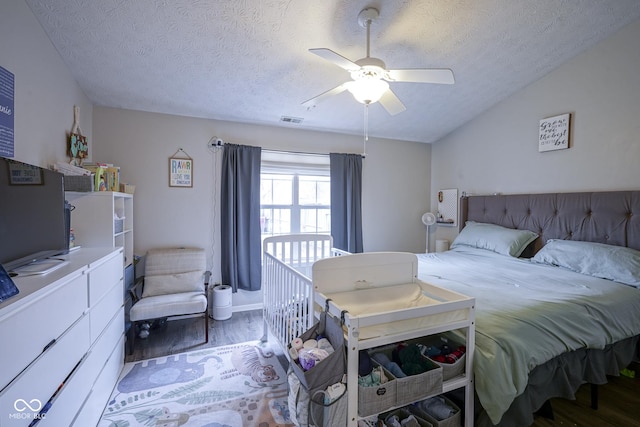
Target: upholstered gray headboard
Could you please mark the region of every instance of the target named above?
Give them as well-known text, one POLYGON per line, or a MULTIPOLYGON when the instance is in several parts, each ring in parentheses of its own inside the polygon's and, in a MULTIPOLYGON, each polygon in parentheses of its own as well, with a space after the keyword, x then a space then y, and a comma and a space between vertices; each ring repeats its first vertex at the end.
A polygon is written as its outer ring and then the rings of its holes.
POLYGON ((510 228, 532 230, 541 236, 533 243, 533 253, 540 249, 548 239, 563 239, 589 241, 629 247, 640 250, 640 191, 615 191, 610 192, 555 193, 539 194, 471 196, 461 197, 461 215, 460 228, 467 220, 496 224, 510 228))

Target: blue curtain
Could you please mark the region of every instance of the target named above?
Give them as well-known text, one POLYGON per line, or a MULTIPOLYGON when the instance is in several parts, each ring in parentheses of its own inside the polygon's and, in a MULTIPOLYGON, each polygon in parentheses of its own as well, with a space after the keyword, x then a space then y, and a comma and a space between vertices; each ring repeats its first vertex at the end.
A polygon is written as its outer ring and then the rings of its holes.
POLYGON ((251 291, 261 290, 261 235, 259 219, 260 207, 260 176, 261 148, 257 147, 229 144, 225 144, 223 151, 221 179, 221 278, 223 283, 231 285, 234 293, 239 289, 251 291))
POLYGON ((350 154, 330 153, 331 209, 331 231, 334 247, 354 253, 363 252, 361 195, 362 191, 362 156, 358 154, 350 154))

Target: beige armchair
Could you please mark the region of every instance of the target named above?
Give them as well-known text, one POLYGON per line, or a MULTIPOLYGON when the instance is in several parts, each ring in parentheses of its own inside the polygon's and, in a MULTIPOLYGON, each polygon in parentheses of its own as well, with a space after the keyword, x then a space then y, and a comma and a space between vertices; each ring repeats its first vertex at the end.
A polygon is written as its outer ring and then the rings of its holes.
POLYGON ((131 332, 132 337, 129 353, 132 354, 139 327, 143 324, 159 319, 198 315, 204 316, 205 334, 205 342, 208 342, 208 336, 207 289, 210 272, 206 271, 206 264, 205 251, 199 248, 165 248, 161 249, 152 249, 147 252, 145 263, 145 274, 130 291, 134 302, 130 310, 129 317, 132 323, 131 332))

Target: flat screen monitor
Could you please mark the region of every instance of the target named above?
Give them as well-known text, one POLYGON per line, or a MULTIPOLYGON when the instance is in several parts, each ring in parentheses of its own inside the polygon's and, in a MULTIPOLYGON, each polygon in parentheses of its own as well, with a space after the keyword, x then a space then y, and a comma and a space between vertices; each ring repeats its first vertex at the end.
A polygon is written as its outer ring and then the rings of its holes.
POLYGON ((55 171, 11 159, 0 157, 0 263, 9 271, 32 262, 68 251, 68 213, 65 209, 64 178, 62 174, 55 171))

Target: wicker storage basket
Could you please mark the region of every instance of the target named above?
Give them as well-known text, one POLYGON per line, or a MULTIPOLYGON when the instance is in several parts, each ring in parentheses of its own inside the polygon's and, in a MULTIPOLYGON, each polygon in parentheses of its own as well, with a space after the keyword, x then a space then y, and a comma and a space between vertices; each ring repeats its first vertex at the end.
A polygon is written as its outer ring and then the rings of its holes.
POLYGON ((381 419, 385 422, 385 426, 390 424, 387 424, 387 420, 394 415, 397 415, 401 421, 402 420, 405 419, 411 415, 414 415, 414 417, 420 426, 421 427, 434 427, 434 425, 430 422, 419 415, 411 412, 405 408, 401 408, 391 412, 383 414, 378 418, 381 419))
POLYGON ((94 184, 93 177, 88 176, 64 175, 64 191, 88 192, 92 192, 94 189, 94 184))
POLYGON ((120 183, 119 187, 120 192, 124 193, 133 194, 134 194, 135 190, 135 185, 124 183, 120 183))
POLYGON ((397 383, 396 400, 396 406, 400 406, 412 403, 418 400, 426 398, 430 396, 441 394, 443 389, 443 368, 439 366, 435 363, 427 359, 432 366, 431 369, 423 373, 395 379, 397 383))
POLYGON ((419 417, 424 419, 431 423, 435 427, 460 427, 462 422, 461 410, 458 406, 445 396, 442 396, 446 404, 453 408, 455 412, 452 416, 443 420, 438 420, 424 411, 416 405, 412 405, 408 407, 410 412, 419 417))
MULTIPOLYGON (((464 373, 466 364, 466 353, 453 363, 441 363, 430 358, 428 359, 430 360, 442 368, 443 381, 446 381, 464 373)), ((454 349, 458 347, 462 344, 457 341, 449 334, 438 335, 422 339, 418 342, 430 346, 442 344, 442 337, 446 338, 451 349, 454 349)))
MULTIPOLYGON (((395 379, 396 383, 396 397, 395 406, 401 406, 442 393, 443 377, 443 368, 429 359, 425 358, 425 363, 429 365, 430 369, 423 373, 395 379)), ((389 360, 392 360, 392 351, 397 347, 396 344, 372 349, 372 353, 380 352, 385 354, 389 360)))
MULTIPOLYGON (((396 405, 396 401, 397 383, 395 378, 390 372, 383 368, 384 372, 388 379, 387 382, 375 387, 365 387, 358 385, 358 412, 361 417, 366 417, 370 415, 380 413, 388 410, 396 405)), ((381 366, 374 361, 374 366, 381 366)))

